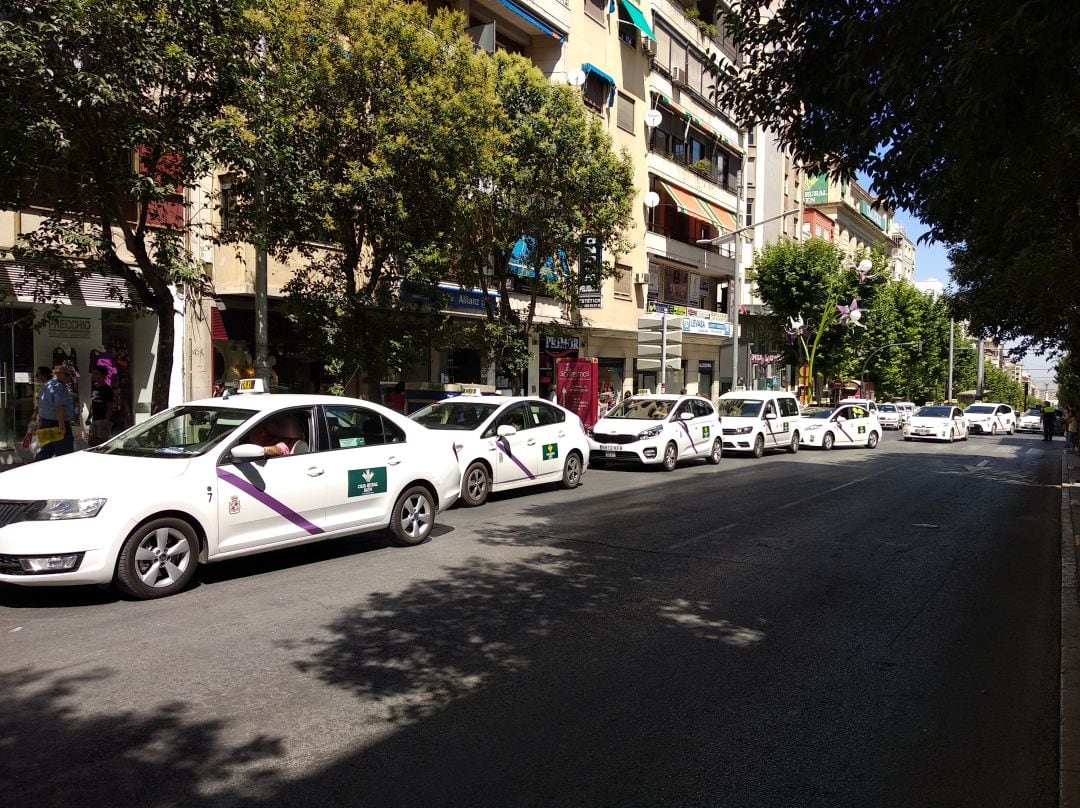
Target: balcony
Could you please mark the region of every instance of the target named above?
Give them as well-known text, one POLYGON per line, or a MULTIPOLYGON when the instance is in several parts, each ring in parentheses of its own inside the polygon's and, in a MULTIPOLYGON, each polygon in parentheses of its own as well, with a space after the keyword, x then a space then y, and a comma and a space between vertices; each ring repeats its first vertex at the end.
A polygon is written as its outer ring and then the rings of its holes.
POLYGON ((705 248, 683 240, 685 236, 676 232, 671 228, 665 228, 654 223, 649 223, 645 241, 646 251, 655 255, 666 257, 674 261, 696 267, 699 272, 716 277, 734 275, 734 261, 728 244, 722 252, 716 247, 705 248))

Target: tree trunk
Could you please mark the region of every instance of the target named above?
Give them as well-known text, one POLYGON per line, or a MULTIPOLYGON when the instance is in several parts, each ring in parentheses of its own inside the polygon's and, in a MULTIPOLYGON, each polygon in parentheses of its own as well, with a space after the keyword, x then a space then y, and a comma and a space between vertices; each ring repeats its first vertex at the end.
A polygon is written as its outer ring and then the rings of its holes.
POLYGON ((157 413, 169 407, 170 382, 173 365, 173 354, 175 339, 174 312, 170 294, 168 305, 159 305, 155 310, 158 327, 158 337, 156 363, 151 392, 151 413, 157 413))

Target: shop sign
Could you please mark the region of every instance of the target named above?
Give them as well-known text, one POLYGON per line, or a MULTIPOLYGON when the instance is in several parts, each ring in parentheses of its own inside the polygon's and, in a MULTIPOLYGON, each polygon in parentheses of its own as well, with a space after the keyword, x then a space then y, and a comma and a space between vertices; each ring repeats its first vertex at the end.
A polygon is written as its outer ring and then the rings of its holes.
POLYGON ((80 317, 66 317, 60 316, 49 320, 47 330, 48 336, 78 339, 90 339, 91 319, 80 317))
POLYGON ((699 360, 698 365, 698 373, 711 373, 713 369, 713 362, 709 361, 699 360))
POLYGON ((717 337, 730 337, 732 332, 732 327, 730 323, 694 316, 684 316, 682 322, 682 333, 698 334, 717 337))
POLYGON ((829 196, 828 173, 809 176, 804 184, 803 201, 807 204, 822 204, 828 202, 829 196))
POLYGON ((576 351, 580 350, 580 338, 568 336, 557 336, 545 335, 543 338, 543 351, 548 352, 576 351))
POLYGON ((578 308, 581 309, 600 309, 602 306, 602 297, 598 294, 591 294, 587 295, 579 295, 578 308))
POLYGON ((782 362, 784 358, 784 353, 752 353, 751 358, 752 364, 757 365, 763 365, 776 364, 782 362))
POLYGON ((578 415, 584 425, 590 428, 598 419, 598 372, 597 359, 593 358, 580 359, 560 358, 556 362, 556 385, 558 401, 562 406, 578 415))

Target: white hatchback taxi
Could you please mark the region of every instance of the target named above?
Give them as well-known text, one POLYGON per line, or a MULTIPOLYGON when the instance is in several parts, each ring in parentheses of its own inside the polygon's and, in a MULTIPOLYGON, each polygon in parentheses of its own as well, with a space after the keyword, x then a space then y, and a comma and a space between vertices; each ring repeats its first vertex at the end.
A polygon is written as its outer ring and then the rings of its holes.
POLYGON ((711 464, 719 464, 722 454, 722 440, 718 416, 711 403, 702 397, 665 394, 626 398, 598 421, 588 432, 590 448, 590 464, 599 469, 609 462, 634 461, 643 464, 660 464, 665 471, 674 471, 679 460, 689 458, 704 458, 711 464))
POLYGON ((576 488, 581 482, 590 447, 583 426, 577 415, 555 404, 537 398, 485 396, 458 396, 434 403, 410 415, 411 419, 433 431, 441 432, 452 446, 462 472, 461 502, 469 506, 481 506, 492 492, 560 481, 563 488, 576 488))
POLYGON ((951 442, 957 439, 968 440, 968 427, 966 418, 959 407, 947 405, 927 405, 918 409, 910 421, 903 429, 904 440, 921 439, 941 440, 951 442))
POLYGON ((1000 433, 1012 435, 1016 428, 1016 415, 1011 406, 998 403, 974 403, 967 407, 964 413, 966 417, 970 431, 977 434, 985 434, 996 435, 1000 433))
POLYGON ((806 411, 803 415, 803 429, 802 442, 804 446, 814 447, 829 450, 836 446, 860 446, 872 449, 877 447, 882 431, 878 416, 863 406, 856 404, 845 404, 834 408, 820 408, 806 411))
POLYGON ((0 581, 20 585, 116 584, 131 597, 146 599, 176 594, 190 582, 200 564, 362 532, 389 529, 394 544, 417 545, 429 539, 436 515, 459 497, 461 471, 447 443, 404 416, 370 402, 330 396, 253 394, 195 401, 166 410, 94 448, 5 472, 0 480, 0 581))
POLYGON ((784 449, 792 454, 799 450, 801 418, 798 401, 792 393, 767 391, 725 392, 717 402, 717 408, 722 419, 724 448, 731 451, 748 451, 756 458, 761 458, 767 449, 784 449))

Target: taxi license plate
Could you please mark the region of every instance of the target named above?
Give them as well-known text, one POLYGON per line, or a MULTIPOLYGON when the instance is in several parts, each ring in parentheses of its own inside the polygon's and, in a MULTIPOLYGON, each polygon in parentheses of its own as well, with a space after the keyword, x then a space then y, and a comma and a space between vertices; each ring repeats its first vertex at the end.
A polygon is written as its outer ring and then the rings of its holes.
POLYGON ((600 448, 605 452, 607 456, 613 456, 621 448, 617 445, 607 444, 602 444, 600 448))

